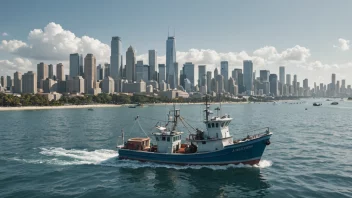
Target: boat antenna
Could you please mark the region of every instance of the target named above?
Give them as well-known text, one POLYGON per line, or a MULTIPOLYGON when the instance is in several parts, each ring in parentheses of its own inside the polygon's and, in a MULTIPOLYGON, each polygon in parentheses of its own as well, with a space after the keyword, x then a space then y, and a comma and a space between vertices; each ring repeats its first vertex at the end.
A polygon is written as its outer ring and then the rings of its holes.
POLYGON ((208 121, 209 112, 208 108, 209 110, 208 105, 208 96, 206 93, 206 99, 205 97, 206 101, 205 99, 206 104, 205 102, 206 108, 206 121, 208 121))

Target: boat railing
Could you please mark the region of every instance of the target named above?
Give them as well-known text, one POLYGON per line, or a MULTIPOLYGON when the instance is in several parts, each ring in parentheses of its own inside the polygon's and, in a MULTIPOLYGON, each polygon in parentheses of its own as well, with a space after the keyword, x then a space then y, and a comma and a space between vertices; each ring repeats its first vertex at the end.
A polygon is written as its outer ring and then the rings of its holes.
POLYGON ((245 136, 244 138, 233 141, 236 142, 245 141, 259 138, 266 135, 270 134, 270 129, 269 127, 265 127, 263 128, 254 129, 250 130, 242 131, 242 133, 238 133, 238 135, 245 136), (261 131, 263 132, 258 132, 261 131))

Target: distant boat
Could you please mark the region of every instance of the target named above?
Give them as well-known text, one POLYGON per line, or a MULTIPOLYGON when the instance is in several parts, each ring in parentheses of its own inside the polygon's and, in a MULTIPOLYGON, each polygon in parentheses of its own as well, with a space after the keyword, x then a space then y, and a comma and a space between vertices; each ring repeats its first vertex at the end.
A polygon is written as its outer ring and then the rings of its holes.
POLYGON ((128 106, 128 108, 136 108, 136 106, 135 105, 132 105, 128 106))
POLYGON ((332 102, 331 105, 338 105, 338 102, 332 102))
POLYGON ((88 111, 94 111, 94 109, 90 108, 89 107, 88 111))
POLYGON ((322 104, 323 103, 315 102, 314 101, 313 106, 321 106, 322 104))

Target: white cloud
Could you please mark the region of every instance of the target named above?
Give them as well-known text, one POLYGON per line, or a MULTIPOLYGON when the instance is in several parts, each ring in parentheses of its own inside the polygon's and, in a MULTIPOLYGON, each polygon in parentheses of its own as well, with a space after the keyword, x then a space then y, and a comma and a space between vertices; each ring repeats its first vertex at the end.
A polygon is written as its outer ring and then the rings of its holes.
POLYGON ((350 49, 350 40, 347 40, 340 38, 338 40, 338 45, 335 45, 332 47, 337 48, 338 48, 343 51, 346 51, 350 49))
POLYGON ((23 73, 28 71, 31 70, 35 71, 32 63, 29 59, 21 58, 17 57, 12 60, 0 60, 0 69, 1 73, 9 75, 12 75, 14 72, 19 71, 23 73))
POLYGON ((8 36, 8 33, 4 32, 3 31, 2 36, 8 36))
POLYGON ((18 55, 22 57, 29 58, 41 61, 49 60, 53 60, 62 61, 68 60, 70 53, 83 53, 81 54, 93 53, 96 57, 99 62, 105 62, 109 60, 110 53, 110 49, 109 45, 103 43, 96 39, 87 36, 77 37, 75 34, 68 30, 64 30, 61 26, 62 25, 51 22, 43 29, 35 29, 29 32, 28 39, 27 43, 22 41, 14 40, 8 40, 10 41, 3 40, 0 46, 0 48, 11 53, 18 55))

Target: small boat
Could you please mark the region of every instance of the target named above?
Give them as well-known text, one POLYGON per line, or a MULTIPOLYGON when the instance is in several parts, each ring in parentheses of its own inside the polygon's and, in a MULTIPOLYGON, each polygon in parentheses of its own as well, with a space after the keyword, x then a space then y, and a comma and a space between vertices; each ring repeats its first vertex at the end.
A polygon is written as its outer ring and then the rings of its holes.
POLYGON ((136 108, 136 106, 135 105, 132 105, 128 106, 128 108, 136 108))
POLYGON ((331 105, 338 105, 338 102, 332 102, 331 105))
POLYGON ((314 101, 313 106, 321 106, 322 104, 323 103, 315 102, 314 101))
POLYGON ((229 131, 229 125, 233 118, 228 115, 220 115, 220 107, 217 112, 217 116, 212 116, 208 102, 208 98, 206 95, 206 100, 204 112, 204 117, 203 121, 205 130, 201 130, 190 125, 185 118, 181 117, 179 109, 174 108, 168 112, 168 122, 163 126, 155 126, 156 132, 151 133, 156 144, 151 143, 152 140, 144 130, 139 122, 140 117, 138 115, 134 120, 147 137, 136 137, 128 139, 126 142, 122 138, 122 144, 117 146, 120 160, 124 159, 167 164, 186 165, 211 165, 246 164, 253 165, 259 163, 266 147, 270 144, 270 139, 272 135, 268 127, 262 128, 252 134, 252 132, 257 130, 241 131, 233 137, 229 131), (183 143, 182 132, 177 129, 178 124, 183 124, 190 133, 183 143), (240 134, 247 134, 241 137, 240 134))
POLYGON ((94 111, 94 109, 90 108, 88 108, 88 111, 94 111))

